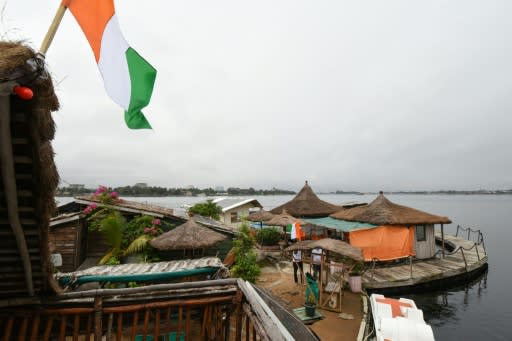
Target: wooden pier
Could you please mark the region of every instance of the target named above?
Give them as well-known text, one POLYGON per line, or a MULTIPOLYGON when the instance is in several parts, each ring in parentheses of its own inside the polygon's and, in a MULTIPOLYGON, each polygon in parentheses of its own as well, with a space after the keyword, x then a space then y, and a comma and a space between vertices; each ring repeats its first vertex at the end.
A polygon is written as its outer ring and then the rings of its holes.
MULTIPOLYGON (((413 260, 410 258, 408 263, 395 266, 383 267, 372 267, 365 272, 362 279, 365 288, 370 291, 383 291, 387 290, 394 291, 409 290, 413 287, 426 287, 435 283, 439 284, 446 280, 451 282, 454 278, 464 277, 478 273, 487 267, 488 258, 482 234, 478 231, 463 229, 464 231, 468 231, 468 239, 445 234, 444 237, 444 244, 450 251, 445 250, 444 255, 440 249, 435 258, 423 260, 413 260), (477 233, 477 241, 468 240, 469 236, 472 232, 477 233)), ((441 233, 436 233, 436 241, 441 244, 441 233)))

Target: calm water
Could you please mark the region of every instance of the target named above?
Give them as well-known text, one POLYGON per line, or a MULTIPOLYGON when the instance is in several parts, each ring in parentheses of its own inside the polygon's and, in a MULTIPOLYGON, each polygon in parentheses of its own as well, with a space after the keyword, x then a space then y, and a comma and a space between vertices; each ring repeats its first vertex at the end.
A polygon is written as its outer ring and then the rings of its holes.
MULTIPOLYGON (((489 271, 473 282, 461 287, 446 288, 445 290, 414 295, 410 295, 424 312, 425 318, 433 327, 436 340, 512 340, 512 295, 507 288, 512 285, 512 267, 509 260, 512 255, 512 229, 508 224, 512 210, 512 196, 476 195, 387 195, 389 199, 399 204, 409 206, 435 214, 448 216, 454 223, 445 227, 445 232, 454 234, 458 225, 482 230, 489 257, 489 271)), ((192 204, 204 200, 204 197, 166 197, 162 198, 134 198, 130 199, 178 209, 184 204, 192 204)), ((321 199, 336 204, 352 201, 371 202, 377 195, 318 195, 321 199)), ((256 196, 267 211, 289 200, 294 196, 256 196)), ((69 198, 57 198, 60 203, 68 202, 69 198)))

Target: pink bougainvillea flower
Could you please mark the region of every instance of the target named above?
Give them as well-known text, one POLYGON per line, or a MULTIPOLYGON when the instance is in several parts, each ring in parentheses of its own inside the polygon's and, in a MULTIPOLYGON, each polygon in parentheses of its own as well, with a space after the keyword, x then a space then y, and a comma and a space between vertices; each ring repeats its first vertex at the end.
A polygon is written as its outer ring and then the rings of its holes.
POLYGON ((91 203, 88 207, 92 210, 96 209, 98 207, 96 203, 91 203))
POLYGON ((161 224, 161 220, 159 219, 154 219, 153 221, 152 219, 152 224, 155 225, 159 225, 161 224))
POLYGON ((95 191, 94 195, 99 195, 107 191, 107 187, 103 186, 99 186, 97 190, 95 191))
POLYGON ((109 195, 113 198, 117 198, 119 197, 119 193, 115 191, 114 191, 109 195))
POLYGON ((85 214, 89 214, 92 210, 90 206, 89 206, 85 208, 82 212, 85 214))
POLYGON ((145 228, 144 229, 144 233, 149 234, 147 233, 151 233, 151 228, 147 227, 145 228))

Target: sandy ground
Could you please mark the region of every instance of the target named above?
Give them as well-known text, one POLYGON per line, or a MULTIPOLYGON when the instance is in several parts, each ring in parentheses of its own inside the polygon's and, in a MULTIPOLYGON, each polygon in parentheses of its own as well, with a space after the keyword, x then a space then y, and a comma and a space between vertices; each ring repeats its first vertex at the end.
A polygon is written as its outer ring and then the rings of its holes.
MULTIPOLYGON (((342 312, 352 315, 355 319, 343 319, 339 317, 339 313, 317 308, 324 318, 308 325, 319 337, 323 341, 338 340, 356 340, 360 325, 362 316, 362 304, 360 295, 353 293, 348 289, 345 289, 342 304, 342 312)), ((293 278, 293 269, 290 262, 284 262, 282 261, 275 264, 269 264, 262 268, 261 274, 256 283, 259 286, 268 290, 281 301, 284 306, 290 310, 304 306, 305 287, 299 284, 295 284, 293 278)))

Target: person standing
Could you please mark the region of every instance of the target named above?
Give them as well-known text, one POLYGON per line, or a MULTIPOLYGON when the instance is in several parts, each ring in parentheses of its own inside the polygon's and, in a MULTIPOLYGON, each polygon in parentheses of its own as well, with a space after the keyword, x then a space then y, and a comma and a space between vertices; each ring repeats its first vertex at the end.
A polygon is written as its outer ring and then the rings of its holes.
POLYGON ((296 250, 292 252, 292 260, 294 272, 294 279, 295 283, 298 283, 298 279, 297 272, 300 267, 300 271, 299 275, 301 284, 303 284, 303 275, 302 277, 303 271, 302 253, 300 250, 296 250))
POLYGON ((312 260, 313 272, 313 276, 316 281, 319 277, 319 274, 321 270, 321 266, 322 256, 323 251, 321 248, 317 247, 311 251, 312 260))

